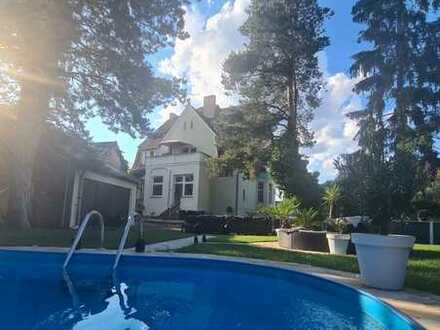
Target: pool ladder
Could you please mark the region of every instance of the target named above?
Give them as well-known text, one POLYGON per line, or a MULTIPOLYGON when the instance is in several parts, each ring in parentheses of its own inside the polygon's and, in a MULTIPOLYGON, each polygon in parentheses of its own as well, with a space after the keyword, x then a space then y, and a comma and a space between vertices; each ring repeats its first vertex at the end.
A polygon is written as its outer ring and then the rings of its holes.
POLYGON ((129 216, 122 235, 116 255, 115 260, 113 266, 113 271, 116 270, 123 252, 126 242, 127 241, 129 232, 131 227, 135 224, 136 220, 137 213, 135 213, 129 216))
POLYGON ((77 247, 86 228, 92 216, 96 215, 99 220, 100 228, 100 246, 101 250, 103 248, 104 240, 104 223, 103 216, 98 211, 94 210, 92 211, 91 211, 86 215, 79 228, 76 236, 72 245, 70 249, 63 265, 63 269, 66 269, 77 247))
MULTIPOLYGON (((70 249, 63 265, 63 270, 66 269, 76 249, 87 226, 92 216, 96 215, 99 220, 100 228, 100 248, 103 249, 104 239, 104 223, 103 216, 98 211, 94 210, 86 215, 78 230, 78 232, 72 245, 70 249)), ((118 248, 113 266, 114 271, 118 265, 127 241, 129 232, 131 227, 135 224, 137 213, 135 213, 129 216, 122 235, 118 248)))

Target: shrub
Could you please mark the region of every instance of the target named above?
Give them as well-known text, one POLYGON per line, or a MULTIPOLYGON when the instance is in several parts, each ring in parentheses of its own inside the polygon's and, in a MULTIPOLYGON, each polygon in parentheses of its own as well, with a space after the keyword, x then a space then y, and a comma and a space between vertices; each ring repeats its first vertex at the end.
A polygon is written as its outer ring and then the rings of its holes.
POLYGON ((297 213, 301 204, 295 196, 290 198, 286 198, 273 207, 262 207, 258 209, 258 213, 272 219, 276 219, 281 221, 281 227, 288 227, 290 221, 297 213))
POLYGON ((294 225, 308 229, 319 229, 321 221, 319 221, 319 211, 313 208, 310 208, 306 209, 301 209, 297 210, 295 219, 292 222, 294 225))

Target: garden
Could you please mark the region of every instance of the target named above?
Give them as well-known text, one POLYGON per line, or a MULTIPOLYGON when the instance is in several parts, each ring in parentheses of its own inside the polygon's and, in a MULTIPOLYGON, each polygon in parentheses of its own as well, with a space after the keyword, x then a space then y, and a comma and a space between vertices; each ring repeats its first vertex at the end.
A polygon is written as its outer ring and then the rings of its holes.
MULTIPOLYGON (((404 286, 431 292, 440 293, 436 288, 440 286, 440 245, 414 244, 423 242, 423 235, 420 231, 408 232, 408 222, 401 219, 371 218, 365 215, 351 216, 338 216, 343 212, 341 206, 346 198, 343 189, 339 184, 333 183, 326 186, 322 194, 320 207, 303 207, 301 201, 294 196, 285 198, 273 206, 261 206, 256 214, 246 217, 197 215, 187 216, 184 227, 187 231, 203 234, 218 234, 207 244, 197 245, 182 249, 183 252, 203 253, 264 259, 301 263, 356 273, 360 272, 362 281, 369 286, 384 289, 400 289, 404 286), (273 242, 267 246, 255 245, 262 242, 273 242)), ((437 224, 434 218, 416 220, 419 225, 430 223, 437 224)), ((437 201, 436 191, 431 188, 431 201, 437 201)), ((432 230, 438 227, 428 226, 432 230)), ((438 185, 437 180, 432 185, 438 185)))

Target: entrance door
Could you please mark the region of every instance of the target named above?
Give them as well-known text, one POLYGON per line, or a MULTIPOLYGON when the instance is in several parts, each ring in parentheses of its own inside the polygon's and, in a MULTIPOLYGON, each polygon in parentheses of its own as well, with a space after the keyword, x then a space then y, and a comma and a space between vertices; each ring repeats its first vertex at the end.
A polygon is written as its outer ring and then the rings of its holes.
POLYGON ((183 195, 183 176, 178 175, 180 176, 175 176, 174 193, 174 200, 173 204, 174 206, 180 204, 180 201, 183 195))

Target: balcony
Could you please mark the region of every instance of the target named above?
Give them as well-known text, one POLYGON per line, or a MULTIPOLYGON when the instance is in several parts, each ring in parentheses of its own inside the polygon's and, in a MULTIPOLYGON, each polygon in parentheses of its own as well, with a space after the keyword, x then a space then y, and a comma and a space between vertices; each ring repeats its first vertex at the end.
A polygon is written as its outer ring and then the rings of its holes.
POLYGON ((159 165, 164 166, 170 164, 188 163, 201 162, 207 160, 208 156, 202 153, 198 152, 190 153, 169 154, 147 158, 146 161, 146 166, 155 166, 159 165))

